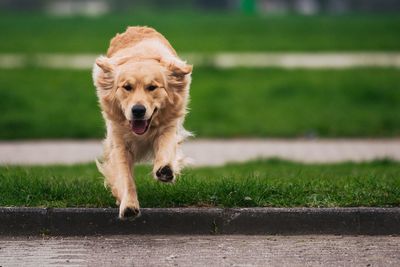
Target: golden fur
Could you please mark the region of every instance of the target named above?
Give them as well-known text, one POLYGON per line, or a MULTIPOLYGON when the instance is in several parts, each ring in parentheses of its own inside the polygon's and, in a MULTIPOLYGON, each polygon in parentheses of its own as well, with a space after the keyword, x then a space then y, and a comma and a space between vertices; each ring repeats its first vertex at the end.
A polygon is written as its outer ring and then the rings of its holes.
POLYGON ((111 191, 120 207, 119 218, 135 216, 139 213, 139 205, 136 188, 132 174, 133 163, 149 158, 153 158, 153 174, 155 178, 164 181, 173 181, 183 166, 184 158, 179 147, 181 143, 190 133, 183 128, 184 118, 187 112, 187 107, 191 77, 192 66, 188 65, 178 57, 175 51, 166 39, 154 29, 146 27, 129 27, 124 33, 118 34, 112 39, 107 53, 107 57, 101 56, 97 59, 93 69, 93 78, 102 112, 106 125, 107 134, 104 143, 103 158, 97 162, 99 171, 105 176, 105 184, 110 187, 111 191), (151 122, 143 134, 137 134, 133 130, 132 107, 138 104, 142 105, 146 108, 145 119, 151 122))

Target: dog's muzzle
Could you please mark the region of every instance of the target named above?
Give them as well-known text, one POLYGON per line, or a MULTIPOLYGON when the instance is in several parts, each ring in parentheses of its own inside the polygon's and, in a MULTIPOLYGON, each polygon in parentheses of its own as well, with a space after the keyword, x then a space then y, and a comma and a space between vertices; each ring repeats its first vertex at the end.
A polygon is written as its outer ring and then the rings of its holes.
POLYGON ((134 133, 138 135, 142 135, 147 132, 151 123, 151 121, 157 109, 154 110, 150 118, 148 119, 143 119, 146 109, 142 105, 143 109, 139 109, 142 111, 136 111, 136 115, 134 111, 135 105, 132 109, 132 112, 133 118, 130 122, 131 129, 134 133), (143 111, 144 108, 144 113, 143 111))

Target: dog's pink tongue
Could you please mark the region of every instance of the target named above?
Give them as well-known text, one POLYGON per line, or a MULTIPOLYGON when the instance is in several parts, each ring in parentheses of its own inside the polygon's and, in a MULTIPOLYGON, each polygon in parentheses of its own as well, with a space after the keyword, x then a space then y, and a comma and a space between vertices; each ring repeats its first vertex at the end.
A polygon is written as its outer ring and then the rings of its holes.
POLYGON ((132 131, 139 135, 143 134, 146 130, 148 122, 147 120, 133 120, 131 125, 132 127, 132 131))

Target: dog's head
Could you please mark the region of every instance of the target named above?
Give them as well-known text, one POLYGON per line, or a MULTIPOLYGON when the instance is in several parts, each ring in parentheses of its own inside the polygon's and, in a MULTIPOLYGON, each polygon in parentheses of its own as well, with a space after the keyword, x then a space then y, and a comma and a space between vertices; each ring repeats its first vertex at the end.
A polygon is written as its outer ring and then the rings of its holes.
POLYGON ((126 58, 125 59, 113 60, 105 57, 101 57, 96 60, 93 76, 103 110, 107 114, 108 118, 118 122, 128 121, 132 131, 137 135, 142 135, 146 133, 155 117, 169 106, 171 107, 176 106, 185 94, 187 89, 192 66, 188 65, 181 61, 166 62, 158 58, 148 58, 139 60, 126 58))

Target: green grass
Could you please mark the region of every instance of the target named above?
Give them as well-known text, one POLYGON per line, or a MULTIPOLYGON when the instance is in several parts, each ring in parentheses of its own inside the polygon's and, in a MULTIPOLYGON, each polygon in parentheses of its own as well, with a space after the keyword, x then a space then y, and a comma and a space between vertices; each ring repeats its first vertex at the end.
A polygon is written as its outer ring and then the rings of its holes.
MULTIPOLYGON (((303 206, 307 207, 390 206, 400 206, 400 163, 387 160, 383 160, 366 163, 348 163, 329 165, 307 165, 277 160, 261 160, 242 164, 232 164, 222 167, 187 169, 174 185, 156 182, 150 175, 150 166, 140 166, 136 168, 139 199, 142 207, 177 207, 200 206, 245 207, 257 206, 280 207, 294 207, 303 206)), ((114 200, 110 194, 103 186, 103 181, 93 164, 88 165, 39 167, 0 167, 0 206, 32 206, 55 207, 114 207, 114 200)))
MULTIPOLYGON (((191 112, 187 118, 186 127, 200 137, 296 137, 308 135, 315 135, 323 137, 394 137, 400 135, 400 70, 396 69, 305 70, 252 69, 220 70, 195 68, 191 92, 191 112)), ((1 70, 0 77, 0 139, 76 138, 100 138, 104 136, 104 128, 89 71, 33 69, 1 70)))
POLYGON ((392 51, 399 50, 400 44, 400 15, 390 15, 304 16, 249 16, 234 14, 192 12, 186 13, 152 12, 154 13, 129 13, 109 15, 97 18, 77 17, 52 17, 35 14, 10 14, 4 13, 0 15, 0 27, 3 38, 0 43, 0 53, 8 53, 21 52, 28 53, 47 52, 60 52, 73 53, 77 52, 104 53, 111 38, 118 32, 123 32, 128 25, 146 25, 154 27, 164 34, 178 51, 214 52, 219 51, 302 51, 360 51, 383 50, 392 51))

